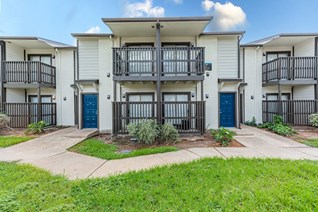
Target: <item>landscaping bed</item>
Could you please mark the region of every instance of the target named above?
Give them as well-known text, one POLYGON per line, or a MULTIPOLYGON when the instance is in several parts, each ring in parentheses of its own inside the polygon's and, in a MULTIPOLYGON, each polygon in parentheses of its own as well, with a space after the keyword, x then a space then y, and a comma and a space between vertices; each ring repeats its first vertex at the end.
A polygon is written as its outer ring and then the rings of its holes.
POLYGON ((318 211, 318 163, 313 161, 298 161, 267 159, 228 159, 214 158, 195 161, 190 163, 161 167, 145 171, 128 173, 123 175, 97 179, 89 179, 77 181, 70 181, 63 177, 53 176, 47 172, 28 165, 19 165, 12 163, 0 163, 0 211, 130 211, 182 211, 186 209, 192 211, 318 211))
POLYGON ((295 126, 294 128, 296 131, 298 133, 291 137, 291 138, 296 141, 304 144, 308 146, 314 147, 318 147, 318 128, 309 126, 295 126))

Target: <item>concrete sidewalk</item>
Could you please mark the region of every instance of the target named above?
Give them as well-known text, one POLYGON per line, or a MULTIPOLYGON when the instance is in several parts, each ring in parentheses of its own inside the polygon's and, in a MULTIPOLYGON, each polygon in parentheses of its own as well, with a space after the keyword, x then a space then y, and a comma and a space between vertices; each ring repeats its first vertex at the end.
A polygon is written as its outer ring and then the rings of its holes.
POLYGON ((69 128, 20 144, 4 149, 0 149, 0 161, 19 161, 19 163, 29 163, 41 168, 45 169, 55 174, 60 174, 64 175, 70 179, 81 179, 99 177, 104 177, 124 173, 130 171, 136 171, 171 164, 188 162, 202 158, 211 157, 217 157, 228 158, 233 157, 256 158, 304 159, 314 160, 318 160, 318 148, 312 148, 283 137, 255 128, 245 126, 241 129, 234 129, 237 133, 236 139, 246 147, 229 147, 207 148, 194 148, 172 152, 108 161, 67 151, 68 148, 80 142, 93 134, 97 130, 78 130, 74 128, 69 128))

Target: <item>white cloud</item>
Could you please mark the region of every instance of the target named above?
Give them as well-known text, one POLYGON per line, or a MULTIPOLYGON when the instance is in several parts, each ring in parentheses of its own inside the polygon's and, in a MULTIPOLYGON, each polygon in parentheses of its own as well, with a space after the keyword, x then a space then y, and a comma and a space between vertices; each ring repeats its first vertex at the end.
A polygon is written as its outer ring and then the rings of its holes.
POLYGON ((101 31, 99 26, 97 26, 93 27, 95 26, 92 27, 85 32, 86 33, 100 33, 100 31, 101 31))
POLYGON ((218 2, 214 3, 213 1, 209 0, 205 0, 201 2, 202 7, 206 12, 210 12, 213 16, 212 24, 213 30, 229 30, 234 29, 240 26, 243 26, 246 22, 246 15, 242 8, 238 6, 234 5, 230 2, 226 2, 225 4, 222 4, 218 2))
MULTIPOLYGON (((160 17, 164 16, 165 9, 163 7, 155 6, 154 8, 153 4, 153 0, 145 0, 144 2, 128 3, 125 6, 125 16, 130 17, 160 17)), ((177 1, 179 0, 175 0, 177 1)))

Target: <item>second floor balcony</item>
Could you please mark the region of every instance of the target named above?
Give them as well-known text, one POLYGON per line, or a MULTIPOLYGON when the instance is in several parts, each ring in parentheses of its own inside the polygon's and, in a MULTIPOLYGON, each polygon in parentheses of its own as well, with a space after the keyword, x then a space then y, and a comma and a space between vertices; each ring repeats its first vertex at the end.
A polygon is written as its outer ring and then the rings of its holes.
POLYGON ((113 68, 114 80, 122 80, 127 81, 131 80, 150 81, 155 81, 160 73, 160 80, 164 81, 181 80, 204 80, 204 47, 162 47, 160 53, 160 61, 157 60, 157 49, 154 47, 138 47, 134 48, 126 47, 121 48, 113 48, 113 68))
POLYGON ((3 71, 3 81, 7 86, 27 86, 38 85, 46 87, 56 87, 56 69, 55 67, 42 62, 34 61, 3 61, 2 65, 3 71))
POLYGON ((303 83, 307 82, 311 80, 316 80, 318 76, 318 57, 281 57, 267 62, 262 65, 262 82, 265 83, 277 82, 278 80, 287 82, 297 81, 297 83, 303 83))

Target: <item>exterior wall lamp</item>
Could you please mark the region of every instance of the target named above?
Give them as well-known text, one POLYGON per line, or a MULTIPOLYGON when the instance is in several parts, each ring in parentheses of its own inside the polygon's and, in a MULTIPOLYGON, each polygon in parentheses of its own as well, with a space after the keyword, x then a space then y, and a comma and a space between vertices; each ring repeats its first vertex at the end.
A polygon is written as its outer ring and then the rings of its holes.
POLYGON ((107 77, 110 77, 110 73, 107 73, 107 77))
POLYGON ((207 100, 209 98, 209 94, 206 94, 205 97, 207 100))
POLYGON ((107 95, 107 99, 110 99, 112 97, 109 95, 107 95))

